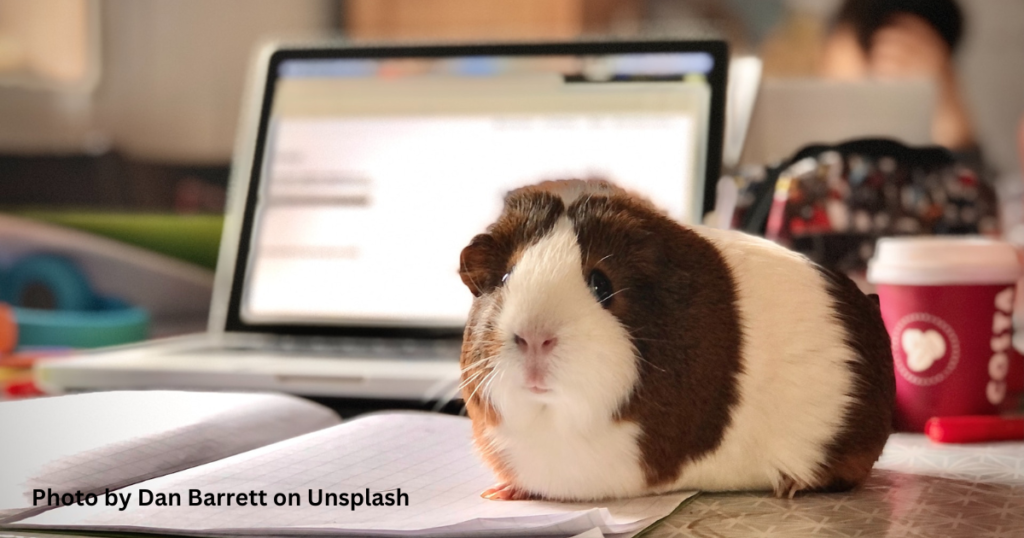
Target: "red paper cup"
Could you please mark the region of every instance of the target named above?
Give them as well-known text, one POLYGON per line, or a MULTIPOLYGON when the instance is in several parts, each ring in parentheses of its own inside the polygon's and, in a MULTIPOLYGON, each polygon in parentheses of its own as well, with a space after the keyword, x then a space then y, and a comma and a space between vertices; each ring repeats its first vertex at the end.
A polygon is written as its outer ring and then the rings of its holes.
POLYGON ((1022 270, 1016 250, 1007 243, 979 238, 911 237, 879 239, 874 257, 869 263, 868 280, 877 286, 883 319, 891 338, 897 386, 895 429, 902 431, 923 431, 926 421, 934 416, 995 414, 1015 407, 1019 395, 1024 389, 1024 362, 1012 345, 1012 313, 1016 283, 1021 276, 1022 270))

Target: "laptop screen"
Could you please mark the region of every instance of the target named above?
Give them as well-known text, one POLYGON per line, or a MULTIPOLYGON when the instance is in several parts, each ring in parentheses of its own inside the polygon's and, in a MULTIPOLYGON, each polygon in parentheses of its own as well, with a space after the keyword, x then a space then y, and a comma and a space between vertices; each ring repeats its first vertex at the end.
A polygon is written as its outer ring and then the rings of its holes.
POLYGON ((699 221, 705 207, 705 186, 709 178, 709 145, 719 152, 720 139, 711 141, 712 125, 722 119, 712 114, 713 80, 719 74, 721 58, 705 50, 580 54, 469 54, 457 56, 285 57, 271 63, 260 161, 252 177, 258 184, 251 192, 244 280, 236 310, 241 326, 298 325, 393 328, 456 329, 463 325, 473 297, 458 276, 459 251, 499 216, 505 192, 526 184, 557 178, 605 178, 644 194, 673 217, 685 222, 699 221))

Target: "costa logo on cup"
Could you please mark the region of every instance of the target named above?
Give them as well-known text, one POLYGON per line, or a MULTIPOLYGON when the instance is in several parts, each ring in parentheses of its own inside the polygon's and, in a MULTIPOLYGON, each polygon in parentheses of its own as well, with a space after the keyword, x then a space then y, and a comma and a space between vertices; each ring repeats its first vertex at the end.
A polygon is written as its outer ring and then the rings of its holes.
POLYGON ((988 370, 990 378, 986 387, 986 396, 989 402, 995 405, 1002 403, 1006 396, 1007 388, 1006 380, 1010 366, 1008 352, 1012 342, 1012 336, 1010 332, 1012 325, 1011 311, 1014 301, 1014 287, 1008 287, 996 295, 995 302, 996 311, 993 316, 991 347, 992 355, 988 364, 988 370))
POLYGON ((894 329, 892 343, 896 369, 905 380, 917 386, 931 386, 942 382, 956 369, 960 358, 960 348, 959 339, 951 326, 939 317, 929 313, 917 312, 902 317, 894 329))

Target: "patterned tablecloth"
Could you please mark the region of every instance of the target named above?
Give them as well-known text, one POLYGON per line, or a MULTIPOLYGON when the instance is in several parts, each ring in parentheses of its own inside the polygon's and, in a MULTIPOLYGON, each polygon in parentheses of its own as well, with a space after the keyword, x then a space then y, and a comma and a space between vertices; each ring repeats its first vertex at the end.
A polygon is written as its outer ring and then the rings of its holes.
POLYGON ((768 494, 701 494, 644 536, 653 538, 682 537, 768 537, 831 536, 836 537, 887 536, 1024 538, 1024 442, 995 443, 979 445, 944 445, 932 443, 924 435, 894 434, 890 439, 868 482, 855 492, 840 494, 810 494, 791 499, 778 499, 768 494))

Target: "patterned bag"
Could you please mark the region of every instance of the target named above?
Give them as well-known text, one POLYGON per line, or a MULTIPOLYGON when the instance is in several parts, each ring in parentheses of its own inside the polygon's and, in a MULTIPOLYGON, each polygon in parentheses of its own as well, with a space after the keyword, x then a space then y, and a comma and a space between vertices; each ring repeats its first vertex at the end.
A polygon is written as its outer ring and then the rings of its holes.
MULTIPOLYGON (((899 235, 998 234, 997 202, 994 190, 970 169, 957 163, 951 153, 939 147, 911 148, 891 140, 869 139, 852 141, 834 146, 811 146, 802 150, 778 169, 777 180, 761 186, 763 198, 771 186, 771 201, 760 200, 762 210, 769 209, 764 233, 767 237, 805 254, 817 262, 856 277, 863 274, 878 237, 899 235)), ((749 232, 751 216, 759 208, 751 206, 748 210, 746 226, 749 232)))

